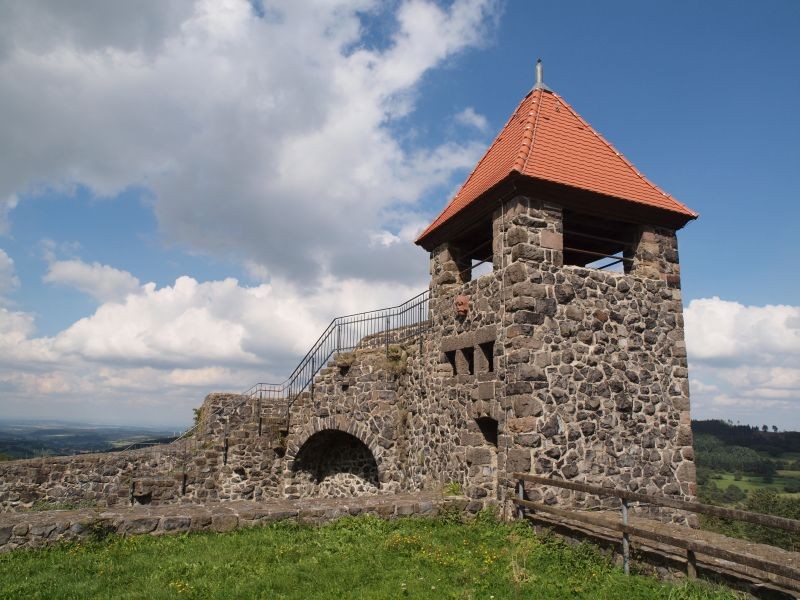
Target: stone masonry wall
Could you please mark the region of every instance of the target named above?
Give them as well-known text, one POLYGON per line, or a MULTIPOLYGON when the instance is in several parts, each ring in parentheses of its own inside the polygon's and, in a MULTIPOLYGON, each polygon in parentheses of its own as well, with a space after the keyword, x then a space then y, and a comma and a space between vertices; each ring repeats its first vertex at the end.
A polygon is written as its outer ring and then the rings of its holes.
MULTIPOLYGON (((562 265, 561 210, 522 196, 506 204, 493 215, 495 271, 474 281, 465 281, 447 243, 432 253, 432 343, 441 349, 427 354, 431 390, 463 408, 454 425, 462 432, 449 463, 463 456, 470 477, 466 492, 474 498, 486 492, 476 477, 490 469, 519 471, 689 498, 695 493, 689 414, 688 383, 675 233, 644 227, 629 275, 562 265), (473 375, 465 368, 462 348, 477 357, 489 325, 495 328, 494 373, 473 365, 473 375), (484 415, 499 420, 498 455, 494 456, 466 424, 484 415), (460 320, 453 309, 454 299, 462 294, 470 299, 469 315, 460 320)), ((577 502, 591 506, 600 501, 561 490, 531 488, 530 496, 550 502, 577 502)))
POLYGON ((183 447, 160 446, 138 450, 11 461, 0 463, 0 512, 48 506, 58 507, 84 504, 111 507, 140 502, 159 504, 179 499, 182 476, 181 464, 183 447))

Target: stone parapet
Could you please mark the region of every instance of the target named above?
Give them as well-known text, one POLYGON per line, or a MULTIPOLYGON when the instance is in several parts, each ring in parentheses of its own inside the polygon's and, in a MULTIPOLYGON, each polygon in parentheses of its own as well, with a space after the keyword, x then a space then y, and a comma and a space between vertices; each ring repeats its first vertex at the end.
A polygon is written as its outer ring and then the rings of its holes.
POLYGON ((433 516, 444 510, 473 513, 481 509, 484 504, 471 502, 464 498, 422 494, 338 499, 271 500, 266 502, 239 501, 208 503, 201 505, 179 505, 155 507, 142 506, 109 510, 97 509, 65 510, 6 514, 0 515, 0 553, 23 548, 34 548, 65 542, 102 538, 110 534, 124 535, 166 535, 194 531, 226 532, 238 528, 265 525, 276 521, 289 520, 319 524, 345 516, 369 514, 388 519, 412 515, 433 516))

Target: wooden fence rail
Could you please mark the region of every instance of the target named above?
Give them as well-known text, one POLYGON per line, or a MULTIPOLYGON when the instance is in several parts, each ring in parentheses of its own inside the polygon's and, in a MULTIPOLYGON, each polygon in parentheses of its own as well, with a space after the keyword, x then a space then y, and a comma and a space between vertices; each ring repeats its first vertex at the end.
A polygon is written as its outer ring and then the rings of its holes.
POLYGON ((777 563, 717 547, 697 540, 678 537, 630 525, 627 518, 628 502, 633 501, 736 520, 772 527, 795 533, 800 532, 800 521, 786 518, 686 501, 667 497, 650 495, 581 483, 542 477, 521 473, 513 473, 511 477, 517 481, 517 495, 513 502, 518 508, 518 514, 522 517, 526 508, 607 529, 611 529, 622 533, 623 549, 623 563, 625 572, 629 574, 629 536, 634 535, 641 538, 687 550, 687 569, 690 577, 696 577, 696 565, 695 552, 757 569, 800 582, 800 569, 791 565, 777 563), (616 523, 585 513, 550 506, 525 499, 524 485, 526 481, 600 496, 621 498, 622 522, 616 523))

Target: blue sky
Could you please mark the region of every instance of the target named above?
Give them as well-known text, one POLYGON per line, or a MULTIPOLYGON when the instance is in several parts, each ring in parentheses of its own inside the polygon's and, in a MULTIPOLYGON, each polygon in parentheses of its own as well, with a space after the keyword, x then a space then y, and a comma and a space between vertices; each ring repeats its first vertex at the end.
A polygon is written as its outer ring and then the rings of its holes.
POLYGON ((394 304, 426 286, 427 256, 410 240, 442 208, 531 85, 536 57, 544 59, 545 81, 653 181, 702 215, 679 234, 695 417, 717 417, 800 429, 800 290, 796 274, 800 132, 800 78, 794 76, 800 52, 800 5, 796 2, 538 2, 470 0, 451 2, 263 2, 255 12, 245 0, 102 2, 75 7, 45 1, 0 4, 0 231, 0 414, 9 417, 61 417, 117 423, 183 424, 208 390, 243 390, 256 381, 281 379, 333 315, 394 304))

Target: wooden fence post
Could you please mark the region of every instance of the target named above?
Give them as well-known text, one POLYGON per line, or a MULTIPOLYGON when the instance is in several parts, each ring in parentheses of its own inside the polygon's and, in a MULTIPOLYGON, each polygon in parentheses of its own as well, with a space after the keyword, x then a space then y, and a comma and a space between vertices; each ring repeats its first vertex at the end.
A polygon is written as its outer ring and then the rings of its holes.
POLYGON ((696 557, 695 552, 691 550, 687 550, 687 577, 690 579, 697 579, 697 568, 696 557))

